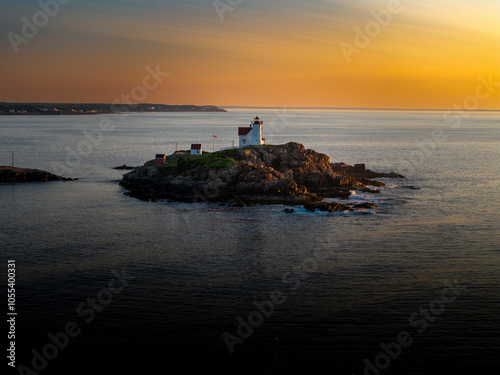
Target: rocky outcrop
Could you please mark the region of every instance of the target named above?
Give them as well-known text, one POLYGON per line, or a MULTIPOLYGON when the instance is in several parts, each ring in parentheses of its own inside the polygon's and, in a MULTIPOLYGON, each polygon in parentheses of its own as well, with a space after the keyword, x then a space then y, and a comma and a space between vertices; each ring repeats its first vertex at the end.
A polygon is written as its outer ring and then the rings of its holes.
MULTIPOLYGON (((331 164, 328 156, 292 142, 284 145, 251 146, 241 149, 234 149, 211 154, 207 156, 179 156, 178 162, 157 167, 148 163, 124 175, 121 183, 128 191, 129 195, 142 199, 166 199, 189 202, 201 201, 212 202, 226 202, 233 205, 257 203, 270 204, 274 203, 297 204, 308 204, 309 208, 321 201, 323 197, 333 197, 348 198, 351 190, 378 191, 369 189, 366 185, 380 186, 384 183, 368 180, 371 178, 383 176, 359 166, 351 167, 344 164, 331 164)), ((328 211, 347 209, 346 205, 329 203, 328 211)))
POLYGON ((59 181, 69 181, 74 179, 58 176, 53 174, 42 170, 34 169, 21 168, 5 166, 0 166, 0 183, 8 183, 31 182, 36 182, 59 181))
POLYGON ((136 167, 130 166, 128 166, 124 164, 125 165, 118 166, 113 168, 113 169, 120 170, 132 170, 136 167))
POLYGON ((401 175, 393 172, 386 173, 374 172, 366 168, 365 164, 356 164, 353 166, 348 165, 344 163, 332 163, 331 166, 333 171, 337 173, 355 177, 359 179, 365 179, 382 178, 380 177, 389 178, 405 178, 401 175))

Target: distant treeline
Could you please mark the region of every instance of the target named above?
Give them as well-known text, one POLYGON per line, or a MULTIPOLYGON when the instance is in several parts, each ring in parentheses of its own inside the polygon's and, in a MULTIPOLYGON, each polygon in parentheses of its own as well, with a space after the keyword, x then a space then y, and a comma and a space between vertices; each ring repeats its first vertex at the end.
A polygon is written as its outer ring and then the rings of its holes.
POLYGON ((86 114, 109 113, 116 113, 124 111, 131 112, 225 112, 225 110, 212 105, 199 106, 193 105, 170 105, 146 103, 136 104, 120 104, 86 103, 16 103, 0 102, 0 115, 45 114, 57 114, 61 115, 66 114, 86 114))

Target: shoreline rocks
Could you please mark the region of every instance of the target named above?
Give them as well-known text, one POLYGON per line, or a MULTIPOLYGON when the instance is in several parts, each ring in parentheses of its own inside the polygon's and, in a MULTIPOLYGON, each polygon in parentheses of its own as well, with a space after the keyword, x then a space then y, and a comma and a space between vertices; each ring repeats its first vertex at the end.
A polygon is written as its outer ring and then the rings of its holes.
POLYGON ((11 183, 34 182, 63 181, 69 181, 76 180, 78 179, 67 178, 55 175, 49 172, 37 169, 21 168, 6 166, 0 166, 0 183, 11 183))
POLYGON ((124 164, 125 165, 115 167, 112 169, 119 170, 132 170, 136 167, 130 166, 128 166, 124 164))

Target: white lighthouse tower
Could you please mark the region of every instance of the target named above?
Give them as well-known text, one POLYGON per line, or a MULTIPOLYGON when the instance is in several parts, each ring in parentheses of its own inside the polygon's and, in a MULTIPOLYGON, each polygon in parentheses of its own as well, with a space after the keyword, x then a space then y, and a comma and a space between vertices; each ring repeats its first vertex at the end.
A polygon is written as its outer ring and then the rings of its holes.
POLYGON ((258 116, 254 119, 254 121, 252 125, 252 145, 261 145, 264 143, 262 138, 263 132, 262 126, 264 122, 260 120, 258 116))
POLYGON ((253 120, 249 127, 238 127, 239 144, 239 148, 244 147, 250 145, 260 145, 265 144, 265 138, 262 137, 263 133, 263 121, 260 120, 258 116, 253 120))

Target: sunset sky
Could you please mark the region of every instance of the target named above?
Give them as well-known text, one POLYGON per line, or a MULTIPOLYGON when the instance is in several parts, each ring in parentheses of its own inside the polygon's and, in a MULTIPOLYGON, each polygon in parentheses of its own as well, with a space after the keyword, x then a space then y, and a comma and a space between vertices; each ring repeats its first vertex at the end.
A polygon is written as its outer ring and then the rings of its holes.
MULTIPOLYGON (((478 77, 495 82, 500 82, 500 0, 404 0, 400 2, 384 0, 224 0, 217 2, 210 0, 102 0, 64 0, 45 23, 38 0, 0 1, 1 57, 0 101, 47 102, 124 102, 123 95, 129 95, 135 87, 143 85, 148 66, 168 74, 141 102, 172 104, 210 104, 222 106, 430 108, 450 108, 477 94, 478 77), (23 17, 32 21, 42 24, 36 33, 17 45, 18 53, 13 48, 13 34, 23 37, 23 17), (372 35, 355 38, 359 29, 372 35)), ((500 109, 500 83, 479 91, 491 95, 480 100, 480 109, 500 109)), ((41 0, 50 4, 56 0, 41 0)))

